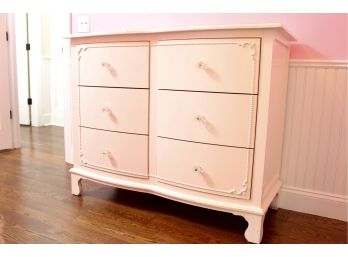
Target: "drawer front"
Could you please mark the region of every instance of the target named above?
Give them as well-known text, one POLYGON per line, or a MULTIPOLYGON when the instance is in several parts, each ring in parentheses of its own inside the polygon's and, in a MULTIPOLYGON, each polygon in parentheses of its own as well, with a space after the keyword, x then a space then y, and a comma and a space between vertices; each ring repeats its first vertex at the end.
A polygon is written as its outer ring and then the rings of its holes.
POLYGON ((254 133, 257 96, 249 95, 222 94, 216 93, 187 92, 159 90, 158 95, 158 106, 160 106, 157 111, 158 136, 198 142, 241 147, 253 148, 254 144, 254 133))
POLYGON ((219 194, 229 195, 234 197, 249 198, 250 194, 250 181, 252 168, 253 154, 253 150, 203 144, 187 142, 182 141, 159 138, 157 140, 157 176, 164 181, 177 184, 186 187, 194 188, 198 190, 209 191, 219 194))
POLYGON ((140 176, 148 176, 148 136, 113 132, 85 128, 81 128, 81 164, 87 166, 94 168, 99 168, 111 172, 140 176))
POLYGON ((148 134, 148 95, 149 93, 147 89, 135 89, 113 88, 84 87, 80 87, 80 120, 81 126, 116 131, 143 134, 148 134))
POLYGON ((158 72, 156 72, 155 79, 158 88, 184 90, 241 93, 247 93, 256 94, 258 90, 259 57, 260 51, 260 39, 254 38, 246 38, 244 39, 221 39, 199 40, 187 40, 165 41, 161 42, 156 48, 157 54, 158 72))
POLYGON ((109 45, 97 45, 83 46, 80 51, 79 66, 79 85, 95 86, 118 87, 148 88, 149 60, 149 42, 139 42, 137 43, 128 43, 109 45))

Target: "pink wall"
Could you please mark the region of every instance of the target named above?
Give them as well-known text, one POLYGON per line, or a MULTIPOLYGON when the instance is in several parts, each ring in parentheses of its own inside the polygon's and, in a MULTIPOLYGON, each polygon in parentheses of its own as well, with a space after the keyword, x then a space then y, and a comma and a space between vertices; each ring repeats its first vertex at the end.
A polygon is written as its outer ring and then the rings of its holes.
POLYGON ((292 44, 290 56, 293 59, 323 59, 344 60, 348 60, 348 52, 347 48, 348 42, 348 14, 92 14, 72 14, 72 32, 77 34, 77 17, 80 15, 86 15, 90 16, 90 24, 91 32, 98 32, 120 30, 145 29, 160 29, 176 27, 214 25, 223 25, 261 23, 281 23, 298 41, 292 44))

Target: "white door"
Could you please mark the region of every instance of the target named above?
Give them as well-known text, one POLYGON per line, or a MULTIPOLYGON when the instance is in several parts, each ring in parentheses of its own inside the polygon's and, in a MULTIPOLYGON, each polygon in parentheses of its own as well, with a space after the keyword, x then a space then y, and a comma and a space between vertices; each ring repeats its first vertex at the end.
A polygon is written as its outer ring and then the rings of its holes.
POLYGON ((12 129, 10 114, 11 107, 10 102, 10 90, 9 69, 8 46, 8 41, 6 40, 7 22, 7 14, 0 14, 0 150, 13 148, 12 129))

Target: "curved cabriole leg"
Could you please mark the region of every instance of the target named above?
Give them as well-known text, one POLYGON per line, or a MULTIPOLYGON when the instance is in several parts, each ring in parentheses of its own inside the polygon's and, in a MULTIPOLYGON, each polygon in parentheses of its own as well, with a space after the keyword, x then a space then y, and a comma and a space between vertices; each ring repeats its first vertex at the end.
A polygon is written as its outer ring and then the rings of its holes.
POLYGON ((82 186, 81 185, 81 179, 83 179, 79 176, 74 174, 71 174, 71 190, 73 195, 80 195, 81 193, 82 186))
POLYGON ((247 241, 254 243, 260 243, 262 239, 263 233, 263 227, 264 219, 265 215, 249 214, 243 214, 243 216, 246 220, 248 222, 248 226, 244 234, 247 241))

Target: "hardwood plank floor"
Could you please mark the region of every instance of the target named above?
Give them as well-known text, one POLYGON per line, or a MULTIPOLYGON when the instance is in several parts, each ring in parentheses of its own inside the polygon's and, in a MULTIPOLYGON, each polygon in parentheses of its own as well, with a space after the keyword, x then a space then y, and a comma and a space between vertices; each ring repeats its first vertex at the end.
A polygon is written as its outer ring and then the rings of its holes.
MULTIPOLYGON (((172 201, 152 195, 113 188, 84 181, 82 197, 72 196, 70 192, 70 180, 68 172, 70 166, 64 162, 63 128, 50 126, 37 128, 25 127, 21 128, 23 146, 19 150, 0 152, 0 215, 4 224, 3 237, 6 243, 247 243, 243 236, 248 223, 243 218, 229 214, 196 207, 172 201)), ((347 243, 347 223, 341 221, 279 209, 278 211, 270 210, 267 214, 265 220, 263 243, 347 243)))

